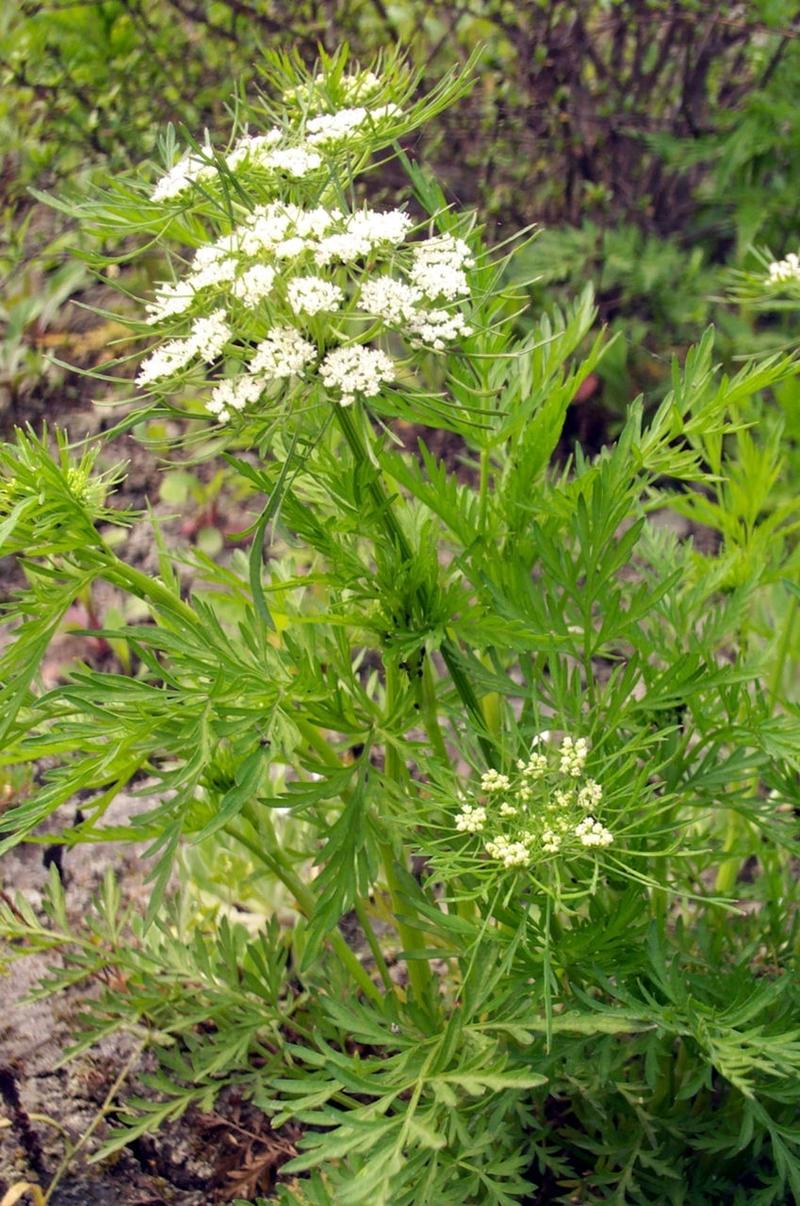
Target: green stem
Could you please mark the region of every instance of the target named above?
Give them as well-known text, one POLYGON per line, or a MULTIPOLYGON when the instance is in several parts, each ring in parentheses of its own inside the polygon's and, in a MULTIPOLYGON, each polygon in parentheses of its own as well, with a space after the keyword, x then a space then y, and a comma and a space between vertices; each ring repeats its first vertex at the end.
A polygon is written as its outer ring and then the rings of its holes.
POLYGON ((488 509, 488 495, 489 473, 490 464, 489 457, 489 450, 486 448, 482 448, 480 454, 479 508, 479 528, 481 533, 485 535, 486 524, 488 509))
MULTIPOLYGON (((441 644, 441 653, 459 695, 478 726, 481 733, 478 739, 487 762, 491 765, 497 765, 497 754, 493 744, 483 733, 485 723, 477 697, 469 681, 457 661, 457 647, 448 637, 441 644)), ((371 477, 369 484, 369 491, 387 534, 404 560, 410 561, 413 555, 411 548, 400 526, 379 478, 371 477)), ((337 420, 354 457, 358 463, 373 463, 353 416, 353 409, 339 406, 335 408, 337 420)), ((428 598, 424 587, 420 587, 418 597, 424 613, 428 611, 428 598)))
POLYGON ((776 659, 771 678, 769 690, 769 706, 773 708, 780 692, 785 666, 788 656, 798 605, 798 597, 792 594, 786 616, 779 646, 776 655, 776 659))
MULTIPOLYGON (((308 919, 314 914, 316 902, 313 894, 288 865, 276 842, 272 853, 265 850, 238 827, 230 826, 230 833, 283 883, 295 899, 301 913, 308 919)), ((338 929, 332 929, 327 937, 332 948, 355 981, 372 1000, 382 1006, 384 997, 369 976, 363 966, 338 929)), ((243 814, 252 826, 256 828, 252 814, 252 805, 244 807, 243 814)))
POLYGON ((448 762, 448 754, 444 738, 438 718, 437 699, 430 658, 424 651, 421 660, 421 673, 416 681, 416 685, 419 707, 429 739, 436 753, 444 763, 448 762))
POLYGON ((395 988, 382 952, 380 944, 371 923, 364 904, 360 897, 356 897, 354 907, 358 920, 369 946, 385 988, 390 992, 394 992, 395 988))
MULTIPOLYGON (((400 886, 396 874, 393 849, 389 843, 382 843, 380 848, 386 881, 389 890, 396 929, 404 949, 409 952, 424 950, 423 936, 416 930, 409 927, 399 919, 403 909, 400 886)), ((424 1007, 431 999, 432 982, 430 968, 425 959, 412 958, 407 961, 409 978, 418 1003, 424 1007)), ((385 776, 401 786, 407 776, 407 769, 394 744, 386 744, 385 749, 385 776)), ((395 707, 400 688, 397 666, 387 662, 385 666, 386 684, 386 712, 391 717, 395 707)))

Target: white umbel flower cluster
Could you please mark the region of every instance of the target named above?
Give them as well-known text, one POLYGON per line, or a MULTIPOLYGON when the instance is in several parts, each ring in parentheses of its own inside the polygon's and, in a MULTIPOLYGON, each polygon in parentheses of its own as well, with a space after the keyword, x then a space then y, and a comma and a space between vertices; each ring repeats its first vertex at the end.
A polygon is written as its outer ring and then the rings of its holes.
POLYGON ((304 369, 316 357, 316 348, 295 329, 290 327, 272 328, 265 340, 258 344, 249 365, 250 373, 272 380, 280 379, 302 374, 304 369))
POLYGON ((324 311, 332 311, 338 309, 344 299, 343 290, 335 284, 317 276, 293 278, 287 285, 287 299, 292 310, 311 316, 324 311))
POLYGON ((499 772, 494 768, 491 768, 483 773, 481 779, 481 789, 485 792, 493 793, 507 790, 510 786, 510 781, 509 776, 503 773, 499 772))
POLYGON ((492 858, 496 859, 507 869, 525 866, 531 862, 531 854, 526 844, 520 841, 511 841, 502 834, 486 843, 485 847, 486 851, 492 858))
POLYGON ((226 164, 230 171, 235 171, 244 163, 259 164, 284 137, 284 132, 280 129, 275 127, 261 135, 245 135, 238 139, 231 151, 226 155, 226 164))
POLYGON ((237 279, 233 283, 231 289, 233 296, 239 299, 248 307, 254 307, 271 294, 276 275, 275 270, 267 264, 257 263, 247 270, 237 279))
POLYGON ((449 234, 430 238, 415 245, 413 250, 414 260, 410 273, 411 281, 429 299, 445 298, 452 301, 469 293, 469 285, 464 269, 474 267, 474 261, 467 243, 449 234))
POLYGON ((584 847, 607 847, 613 843, 613 834, 590 815, 575 826, 575 835, 584 847))
POLYGON ((597 810, 603 799, 603 788, 595 779, 582 777, 589 750, 586 738, 565 736, 557 748, 545 744, 550 734, 540 734, 532 744, 538 748, 516 762, 514 772, 507 773, 491 767, 480 778, 481 798, 473 802, 460 801, 453 827, 460 833, 488 835, 481 838, 483 855, 507 870, 518 870, 550 857, 572 858, 612 845, 613 833, 597 819, 597 810))
POLYGON ((780 284, 788 282, 800 282, 800 256, 793 252, 780 261, 773 261, 768 268, 768 279, 770 284, 780 284))
POLYGON ((389 325, 394 326, 415 321, 417 317, 417 307, 423 299, 421 291, 415 287, 388 275, 381 275, 367 280, 362 287, 358 306, 367 313, 382 320, 389 325))
POLYGON ((321 114, 308 120, 306 126, 307 140, 311 146, 329 146, 347 139, 356 134, 366 125, 378 124, 401 114, 400 107, 392 103, 367 109, 363 107, 347 108, 328 114, 321 114))
MULTIPOLYGON (((374 397, 396 376, 394 361, 370 340, 384 332, 397 332, 408 347, 442 352, 472 333, 461 310, 470 291, 465 272, 474 262, 466 242, 450 233, 413 241, 413 220, 401 209, 381 211, 365 206, 348 213, 334 206, 305 206, 283 199, 270 199, 245 212, 235 191, 225 187, 241 216, 212 242, 198 249, 182 280, 160 282, 146 311, 149 325, 169 324, 168 335, 182 334, 152 351, 140 368, 137 384, 164 392, 170 379, 198 356, 212 364, 236 330, 236 371, 211 385, 208 411, 223 422, 262 400, 270 382, 301 378, 313 386, 309 365, 316 364, 317 381, 343 406, 374 397)), ((365 136, 376 125, 403 117, 399 106, 375 95, 384 85, 369 71, 348 76, 321 77, 294 90, 303 112, 288 113, 284 124, 261 132, 245 131, 226 152, 216 154, 210 144, 184 155, 157 185, 152 197, 166 201, 215 174, 238 172, 254 194, 275 193, 331 161, 347 138, 365 136)))
POLYGON ((191 151, 184 154, 159 180, 151 195, 151 199, 156 202, 172 200, 197 182, 214 178, 217 170, 213 160, 213 149, 207 141, 200 153, 191 151))
POLYGON ((480 832, 484 827, 487 817, 486 809, 479 806, 472 806, 465 803, 462 807, 461 811, 457 816, 455 822, 455 826, 458 831, 473 833, 480 832))
POLYGON ((221 381, 216 385, 206 405, 209 412, 223 421, 227 421, 233 412, 240 412, 258 400, 264 390, 266 382, 252 375, 242 375, 235 378, 228 378, 221 381))
POLYGON ((232 336, 224 311, 218 310, 209 315, 196 319, 188 338, 172 340, 153 351, 142 364, 136 379, 137 385, 143 386, 179 371, 198 355, 209 365, 216 360, 232 336))
POLYGON ((588 744, 585 738, 574 739, 566 735, 562 742, 560 750, 561 759, 560 764, 561 773, 576 777, 580 775, 585 764, 588 751, 588 744))
POLYGON ((350 345, 335 349, 327 354, 320 365, 320 376, 326 387, 339 393, 338 403, 343 406, 352 405, 357 394, 369 398, 379 394, 383 383, 390 381, 394 378, 394 364, 390 357, 380 350, 361 345, 350 345))

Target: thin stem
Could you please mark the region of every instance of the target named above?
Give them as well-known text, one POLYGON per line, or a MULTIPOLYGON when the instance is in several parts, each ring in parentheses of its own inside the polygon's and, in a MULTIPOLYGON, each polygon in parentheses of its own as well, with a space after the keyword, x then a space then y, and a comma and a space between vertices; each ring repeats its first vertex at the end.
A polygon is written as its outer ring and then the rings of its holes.
POLYGON ((787 660, 798 608, 798 597, 793 593, 790 599, 779 646, 776 655, 776 660, 771 677, 769 691, 769 700, 770 710, 774 707, 780 692, 785 666, 787 660))
MULTIPOLYGON (((313 894, 286 863, 282 853, 276 843, 274 852, 267 852, 238 827, 231 826, 229 830, 238 841, 247 849, 283 883, 293 896, 301 912, 308 919, 314 914, 316 902, 313 894)), ((342 963, 356 982, 371 999, 382 1006, 384 997, 371 979, 356 955, 349 946, 339 930, 334 928, 328 935, 328 941, 342 963)), ((243 814, 253 827, 252 805, 243 809, 243 814)))
MULTIPOLYGON (((403 911, 400 886, 396 874, 393 849, 389 843, 381 843, 381 854, 387 886, 390 893, 395 924, 404 949, 409 952, 424 950, 423 936, 417 931, 408 926, 399 918, 403 911)), ((431 998, 431 971, 426 959, 411 958, 407 962, 409 978, 418 1002, 424 1006, 431 998)), ((387 744, 385 748, 385 776, 396 784, 402 784, 407 775, 407 769, 401 756, 393 744, 387 744)), ((400 688, 397 666, 387 662, 385 666, 386 684, 386 709, 388 717, 394 713, 400 688)))
POLYGON ((490 463, 489 458, 489 450, 486 448, 482 448, 480 454, 479 508, 479 528, 482 534, 485 533, 488 508, 488 496, 489 474, 490 463))
MULTIPOLYGON (((441 652, 459 696, 479 727, 479 743, 489 765, 497 765, 497 755, 493 743, 484 736, 485 723, 474 689, 458 663, 456 646, 448 637, 441 644, 441 652)), ((369 491, 387 534, 404 560, 412 560, 412 550, 401 528, 380 480, 375 476, 369 480, 369 491)), ((337 420, 357 463, 373 463, 353 416, 353 409, 337 406, 335 410, 337 420)), ((427 611, 428 598, 424 587, 419 587, 418 595, 423 611, 427 611)))
POLYGON ((421 672, 416 681, 416 685, 419 707, 429 739, 437 755, 447 764, 448 754, 444 738, 438 718, 438 710, 436 692, 430 657, 424 652, 421 661, 421 672))
POLYGON ((395 989, 378 939, 370 920, 364 903, 360 897, 356 897, 354 907, 358 920, 369 946, 379 973, 387 991, 394 993, 395 989))

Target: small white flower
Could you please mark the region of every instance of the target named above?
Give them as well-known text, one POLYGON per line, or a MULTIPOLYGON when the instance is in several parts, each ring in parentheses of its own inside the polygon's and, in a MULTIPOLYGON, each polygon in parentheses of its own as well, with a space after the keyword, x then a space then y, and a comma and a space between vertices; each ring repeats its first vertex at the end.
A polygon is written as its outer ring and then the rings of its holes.
POLYGON ((136 380, 138 386, 145 386, 155 381, 172 375, 187 365, 196 356, 196 347, 192 339, 177 339, 168 342, 157 348, 141 363, 136 380))
POLYGON ((186 284, 196 291, 211 287, 218 287, 234 280, 238 267, 238 261, 230 256, 222 247, 213 245, 198 249, 193 261, 190 273, 186 280, 186 284))
POLYGON ((279 259, 294 259, 299 257, 305 252, 307 245, 306 240, 298 236, 291 236, 275 244, 273 250, 275 257, 279 259))
POLYGON ((308 120, 306 127, 308 142, 312 145, 324 145, 337 142, 346 138, 357 130, 367 120, 367 110, 362 107, 339 110, 337 113, 319 115, 308 120))
POLYGON ((264 381, 250 375, 243 375, 238 377, 224 379, 216 385, 206 405, 209 412, 215 415, 222 421, 228 420, 232 412, 242 411, 246 406, 258 400, 265 387, 264 381))
POLYGON ((147 322, 153 324, 161 321, 168 317, 183 313, 192 304, 195 294, 195 289, 189 280, 173 282, 161 282, 156 285, 154 301, 146 305, 148 317, 147 322))
POLYGON ((517 807, 508 802, 504 802, 500 804, 499 813, 501 817, 512 817, 517 815, 518 811, 517 807))
POLYGON ((309 315, 314 315, 322 311, 330 311, 338 309, 344 297, 342 289, 331 282, 317 276, 293 278, 287 285, 287 298, 292 310, 309 315))
POLYGON ((383 212, 363 208, 349 215, 344 222, 344 231, 325 236, 314 253, 317 264, 324 265, 336 260, 346 263, 369 256, 373 249, 383 244, 396 245, 403 241, 412 224, 407 214, 399 210, 383 212))
POLYGON ((316 348, 293 328, 273 328, 262 342, 256 348, 255 353, 248 366, 252 374, 260 375, 269 380, 289 377, 293 375, 302 375, 303 369, 316 355, 316 348))
POLYGON ((380 350, 358 345, 352 345, 331 350, 325 357, 320 366, 320 375, 327 388, 341 391, 340 404, 346 407, 354 402, 356 393, 370 398, 380 393, 381 385, 394 377, 394 365, 390 357, 380 350))
POLYGON ((542 777, 547 769, 547 757, 542 754, 533 754, 530 758, 527 763, 520 760, 517 765, 522 772, 524 778, 534 781, 542 777))
POLYGON ((275 171, 281 171, 294 178, 302 178, 321 166, 322 160, 318 153, 307 150, 302 146, 277 149, 265 155, 261 161, 265 167, 275 171))
POLYGON ((448 343, 471 334, 471 328, 466 325, 463 314, 442 309, 428 310, 421 310, 412 316, 408 324, 408 331, 413 345, 430 345, 434 350, 443 351, 448 343))
POLYGON ((510 786, 510 781, 508 775, 498 772, 495 768, 491 768, 481 775, 481 789, 489 793, 508 790, 510 786))
POLYGON ((518 841, 512 842, 502 834, 485 843, 485 849, 488 854, 502 863, 505 868, 527 865, 530 861, 530 853, 525 843, 518 841))
POLYGON ((450 235, 443 235, 430 238, 414 245, 413 250, 413 262, 410 273, 411 279, 426 297, 433 299, 441 297, 451 300, 469 293, 469 286, 464 270, 475 265, 467 243, 450 235))
POLYGON ((416 308, 422 297, 420 290, 388 275, 381 275, 367 280, 362 287, 358 306, 367 313, 381 319, 392 326, 410 322, 416 316, 416 308))
POLYGON ((220 308, 208 315, 200 317, 193 324, 190 337, 194 344, 197 352, 206 363, 211 363, 217 358, 232 335, 232 331, 226 320, 225 312, 220 308))
POLYGON ((792 251, 783 260, 771 262, 768 269, 768 279, 771 284, 793 281, 800 281, 800 256, 792 251))
POLYGON ((232 293, 248 307, 254 307, 271 292, 275 277, 275 271, 269 265, 261 264, 255 264, 244 272, 240 278, 232 285, 232 293))
POLYGON ((597 805, 602 800, 603 790, 600 784, 590 778, 581 788, 578 793, 577 802, 579 806, 587 809, 597 805))
POLYGON ((574 740, 566 735, 561 743, 560 752, 561 757, 560 766, 561 773, 576 777, 580 775, 584 767, 588 751, 588 744, 585 738, 574 740))
POLYGON ((613 834, 591 816, 587 816, 574 829, 575 836, 579 838, 582 845, 586 847, 606 847, 613 843, 613 834))
POLYGON ((541 846, 544 853, 557 853, 561 847, 562 839, 560 835, 552 830, 548 829, 542 832, 541 846))
POLYGON ((179 195, 196 182, 213 176, 216 172, 215 165, 207 161, 213 154, 212 148, 207 141, 201 153, 187 151, 158 182, 151 195, 151 199, 157 202, 171 199, 179 195))
POLYGON ((230 153, 226 157, 226 164, 231 171, 235 170, 246 160, 257 164, 263 160, 269 152, 283 137, 283 131, 276 127, 274 127, 262 135, 246 136, 239 138, 230 153))
POLYGON ((219 309, 208 315, 196 319, 187 338, 169 341, 153 351, 141 364, 136 380, 137 385, 142 386, 171 375, 183 368, 198 354, 209 364, 216 359, 232 335, 223 310, 219 309))
POLYGON ((485 808, 479 806, 475 807, 465 803, 462 806, 461 812, 457 815, 455 822, 455 826, 458 831, 464 832, 475 833, 482 830, 486 822, 487 816, 485 808))

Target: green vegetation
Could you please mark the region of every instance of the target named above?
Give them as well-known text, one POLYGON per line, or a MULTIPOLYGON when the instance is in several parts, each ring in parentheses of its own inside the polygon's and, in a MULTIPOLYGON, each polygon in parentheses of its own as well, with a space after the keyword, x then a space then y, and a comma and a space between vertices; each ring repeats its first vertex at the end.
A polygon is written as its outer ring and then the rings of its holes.
MULTIPOLYGON (((106 1155, 235 1086, 279 1127, 292 1123, 301 1137, 269 1200, 313 1206, 558 1202, 766 1206, 800 1199, 798 905, 800 579, 796 328, 800 289, 797 241, 793 6, 767 3, 730 22, 691 3, 545 5, 414 6, 344 6, 341 26, 365 57, 310 51, 326 26, 313 3, 248 21, 248 4, 63 6, 51 26, 39 5, 6 19, 14 89, 58 88, 65 100, 14 177, 38 186, 31 231, 49 197, 47 287, 29 305, 10 290, 6 374, 17 411, 41 384, 24 351, 29 322, 44 325, 96 273, 116 295, 95 308, 114 336, 86 379, 120 404, 112 430, 78 448, 65 432, 26 428, 0 447, 0 551, 15 559, 19 584, 5 605, 12 638, 0 654, 0 767, 12 795, 0 816, 0 852, 22 843, 146 843, 152 893, 143 918, 110 872, 90 914, 76 925, 55 868, 42 910, 11 894, 0 899, 4 959, 51 953, 44 995, 78 984, 88 989, 76 1053, 117 1032, 134 1032, 155 1062, 103 1145, 106 1155), (175 541, 156 515, 114 498, 126 480, 105 442, 133 431, 166 462, 161 502, 183 509, 193 542, 175 541), (114 661, 71 666, 46 690, 40 670, 77 601, 114 661), (163 85, 148 119, 143 98, 186 51, 186 97, 163 85), (106 820, 115 799, 132 788, 150 802, 123 825, 106 820), (152 573, 141 569, 126 542, 145 529, 155 550, 152 573), (243 530, 223 530, 219 512, 236 499, 251 505, 243 530), (234 99, 223 85, 236 68, 209 28, 247 60, 234 99), (590 405, 602 426, 574 440, 575 413, 590 405), (288 49, 253 52, 277 21, 288 49), (78 267, 54 267, 68 240, 80 253, 78 267), (519 150, 533 134, 543 144, 535 167, 519 150), (133 70, 118 93, 113 66, 127 55, 133 70), (121 602, 97 615, 101 588, 121 602), (589 96, 601 125, 587 134, 589 96)), ((32 245, 11 230, 9 264, 28 264, 32 245)), ((17 139, 19 114, 7 98, 4 128, 17 139)))

